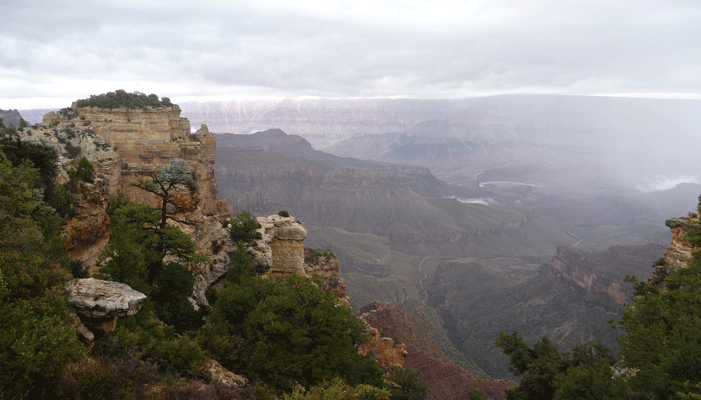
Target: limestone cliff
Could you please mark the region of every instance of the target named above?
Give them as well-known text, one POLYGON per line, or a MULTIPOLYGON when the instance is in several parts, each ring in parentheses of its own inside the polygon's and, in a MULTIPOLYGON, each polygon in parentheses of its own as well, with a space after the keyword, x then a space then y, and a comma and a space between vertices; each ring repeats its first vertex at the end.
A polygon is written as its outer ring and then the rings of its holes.
MULTIPOLYGON (((75 167, 77 158, 86 157, 95 167, 96 177, 93 183, 78 182, 71 190, 76 199, 75 210, 78 214, 62 228, 68 242, 68 251, 72 258, 82 260, 94 273, 97 257, 109 239, 109 219, 106 212, 109 195, 122 190, 131 201, 158 206, 159 197, 128 183, 140 177, 146 177, 172 165, 174 160, 183 160, 197 182, 198 192, 193 195, 186 194, 177 200, 184 218, 193 224, 179 226, 194 239, 198 252, 209 255, 210 261, 190 266, 195 280, 193 299, 206 304, 205 291, 223 277, 228 268, 229 255, 236 247, 223 223, 230 214, 226 201, 218 197, 218 189, 214 174, 217 137, 209 133, 206 124, 192 134, 189 120, 180 117, 180 109, 177 105, 160 107, 118 108, 78 107, 76 102, 71 107, 46 114, 42 122, 20 132, 21 140, 45 144, 57 150, 60 164, 58 183, 69 182, 68 171, 75 167)), ((253 264, 267 275, 283 277, 293 274, 308 276, 318 272, 340 293, 341 303, 348 303, 339 273, 340 267, 337 262, 331 267, 305 265, 304 239, 308 232, 295 218, 273 215, 259 218, 261 238, 246 245, 253 264)))
POLYGON ((205 124, 196 132, 192 134, 189 121, 180 117, 180 108, 176 106, 136 109, 123 107, 111 109, 92 107, 77 107, 74 102, 72 108, 46 114, 41 124, 36 125, 23 134, 23 140, 43 143, 55 148, 69 160, 84 155, 94 164, 97 173, 105 175, 110 194, 120 189, 133 201, 156 205, 155 196, 129 185, 132 180, 146 172, 158 170, 160 166, 169 165, 175 157, 184 159, 192 169, 199 186, 198 207, 203 213, 224 215, 228 214, 228 209, 218 197, 218 190, 213 172, 216 144, 216 136, 209 133, 205 124))
POLYGON ((658 286, 662 290, 667 290, 664 279, 678 269, 686 267, 689 260, 691 260, 693 252, 701 250, 701 248, 690 243, 686 238, 687 233, 692 229, 697 229, 701 227, 701 220, 697 214, 691 214, 687 217, 667 219, 664 224, 672 230, 672 241, 665 251, 664 258, 655 264, 653 272, 648 279, 648 283, 658 286))
POLYGON ((185 118, 181 118, 179 106, 105 109, 94 107, 77 107, 75 102, 72 107, 49 113, 44 116, 43 122, 19 132, 21 139, 25 141, 44 144, 53 147, 60 156, 59 183, 67 183, 68 171, 75 167, 77 158, 86 157, 93 165, 98 176, 93 184, 82 184, 73 189, 78 215, 65 226, 63 231, 68 240, 68 250, 72 258, 83 260, 89 267, 94 266, 96 255, 104 248, 109 232, 109 222, 105 211, 109 194, 114 194, 119 190, 123 191, 131 201, 157 206, 158 198, 153 194, 128 184, 136 178, 157 171, 162 167, 170 165, 174 159, 184 159, 192 172, 199 189, 196 194, 180 201, 189 204, 191 213, 186 217, 203 220, 200 214, 217 216, 222 219, 228 217, 229 211, 225 201, 218 198, 218 190, 213 171, 216 147, 216 136, 209 133, 204 124, 196 133, 191 133, 190 124, 185 118))

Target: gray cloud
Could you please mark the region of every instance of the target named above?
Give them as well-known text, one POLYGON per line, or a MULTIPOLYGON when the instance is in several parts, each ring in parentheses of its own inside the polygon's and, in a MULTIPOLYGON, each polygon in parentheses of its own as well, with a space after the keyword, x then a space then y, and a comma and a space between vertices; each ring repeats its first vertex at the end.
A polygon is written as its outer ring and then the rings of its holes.
POLYGON ((608 1, 572 2, 537 0, 522 1, 420 2, 319 2, 303 8, 284 1, 237 2, 125 1, 58 1, 0 1, 0 12, 4 22, 0 27, 0 107, 27 108, 37 98, 72 99, 119 88, 156 93, 174 98, 219 95, 244 96, 373 96, 460 97, 481 94, 520 92, 582 94, 633 94, 701 96, 701 5, 694 1, 608 1))

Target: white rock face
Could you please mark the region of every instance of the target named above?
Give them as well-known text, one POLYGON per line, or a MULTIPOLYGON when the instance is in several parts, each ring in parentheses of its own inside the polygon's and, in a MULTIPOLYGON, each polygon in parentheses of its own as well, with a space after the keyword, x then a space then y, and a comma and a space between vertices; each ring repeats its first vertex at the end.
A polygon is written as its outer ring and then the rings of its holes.
POLYGON ((67 286, 69 293, 69 304, 77 314, 84 317, 106 319, 121 316, 130 316, 135 314, 139 309, 141 305, 146 298, 145 294, 141 293, 122 283, 100 280, 92 278, 73 280, 67 286))

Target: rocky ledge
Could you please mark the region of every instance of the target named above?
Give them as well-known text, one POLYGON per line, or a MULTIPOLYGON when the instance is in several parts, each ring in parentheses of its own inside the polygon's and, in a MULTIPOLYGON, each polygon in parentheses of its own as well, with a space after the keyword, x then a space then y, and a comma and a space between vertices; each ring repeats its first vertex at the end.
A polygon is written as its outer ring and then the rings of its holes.
POLYGON ((116 329, 117 318, 136 314, 146 298, 145 294, 141 293, 122 283, 100 280, 92 278, 73 280, 66 286, 69 293, 69 304, 76 315, 73 319, 73 323, 79 331, 81 338, 91 347, 96 337, 107 335, 116 329))
POLYGON ((136 314, 144 300, 146 299, 146 295, 135 290, 125 284, 116 282, 100 280, 92 278, 73 280, 67 286, 69 293, 69 303, 75 312, 81 316, 92 318, 111 318, 121 316, 130 316, 136 314))

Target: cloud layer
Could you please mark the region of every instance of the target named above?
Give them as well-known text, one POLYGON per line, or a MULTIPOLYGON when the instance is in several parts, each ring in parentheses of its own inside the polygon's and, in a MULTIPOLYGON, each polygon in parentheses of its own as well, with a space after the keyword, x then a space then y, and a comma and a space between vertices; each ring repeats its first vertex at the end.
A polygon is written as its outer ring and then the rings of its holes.
POLYGON ((661 1, 639 0, 569 2, 545 0, 493 1, 306 1, 302 6, 283 1, 154 1, 0 0, 0 50, 0 108, 33 108, 62 105, 71 100, 121 88, 183 99, 277 96, 451 98, 500 93, 545 93, 700 97, 701 88, 701 4, 693 0, 661 1))

